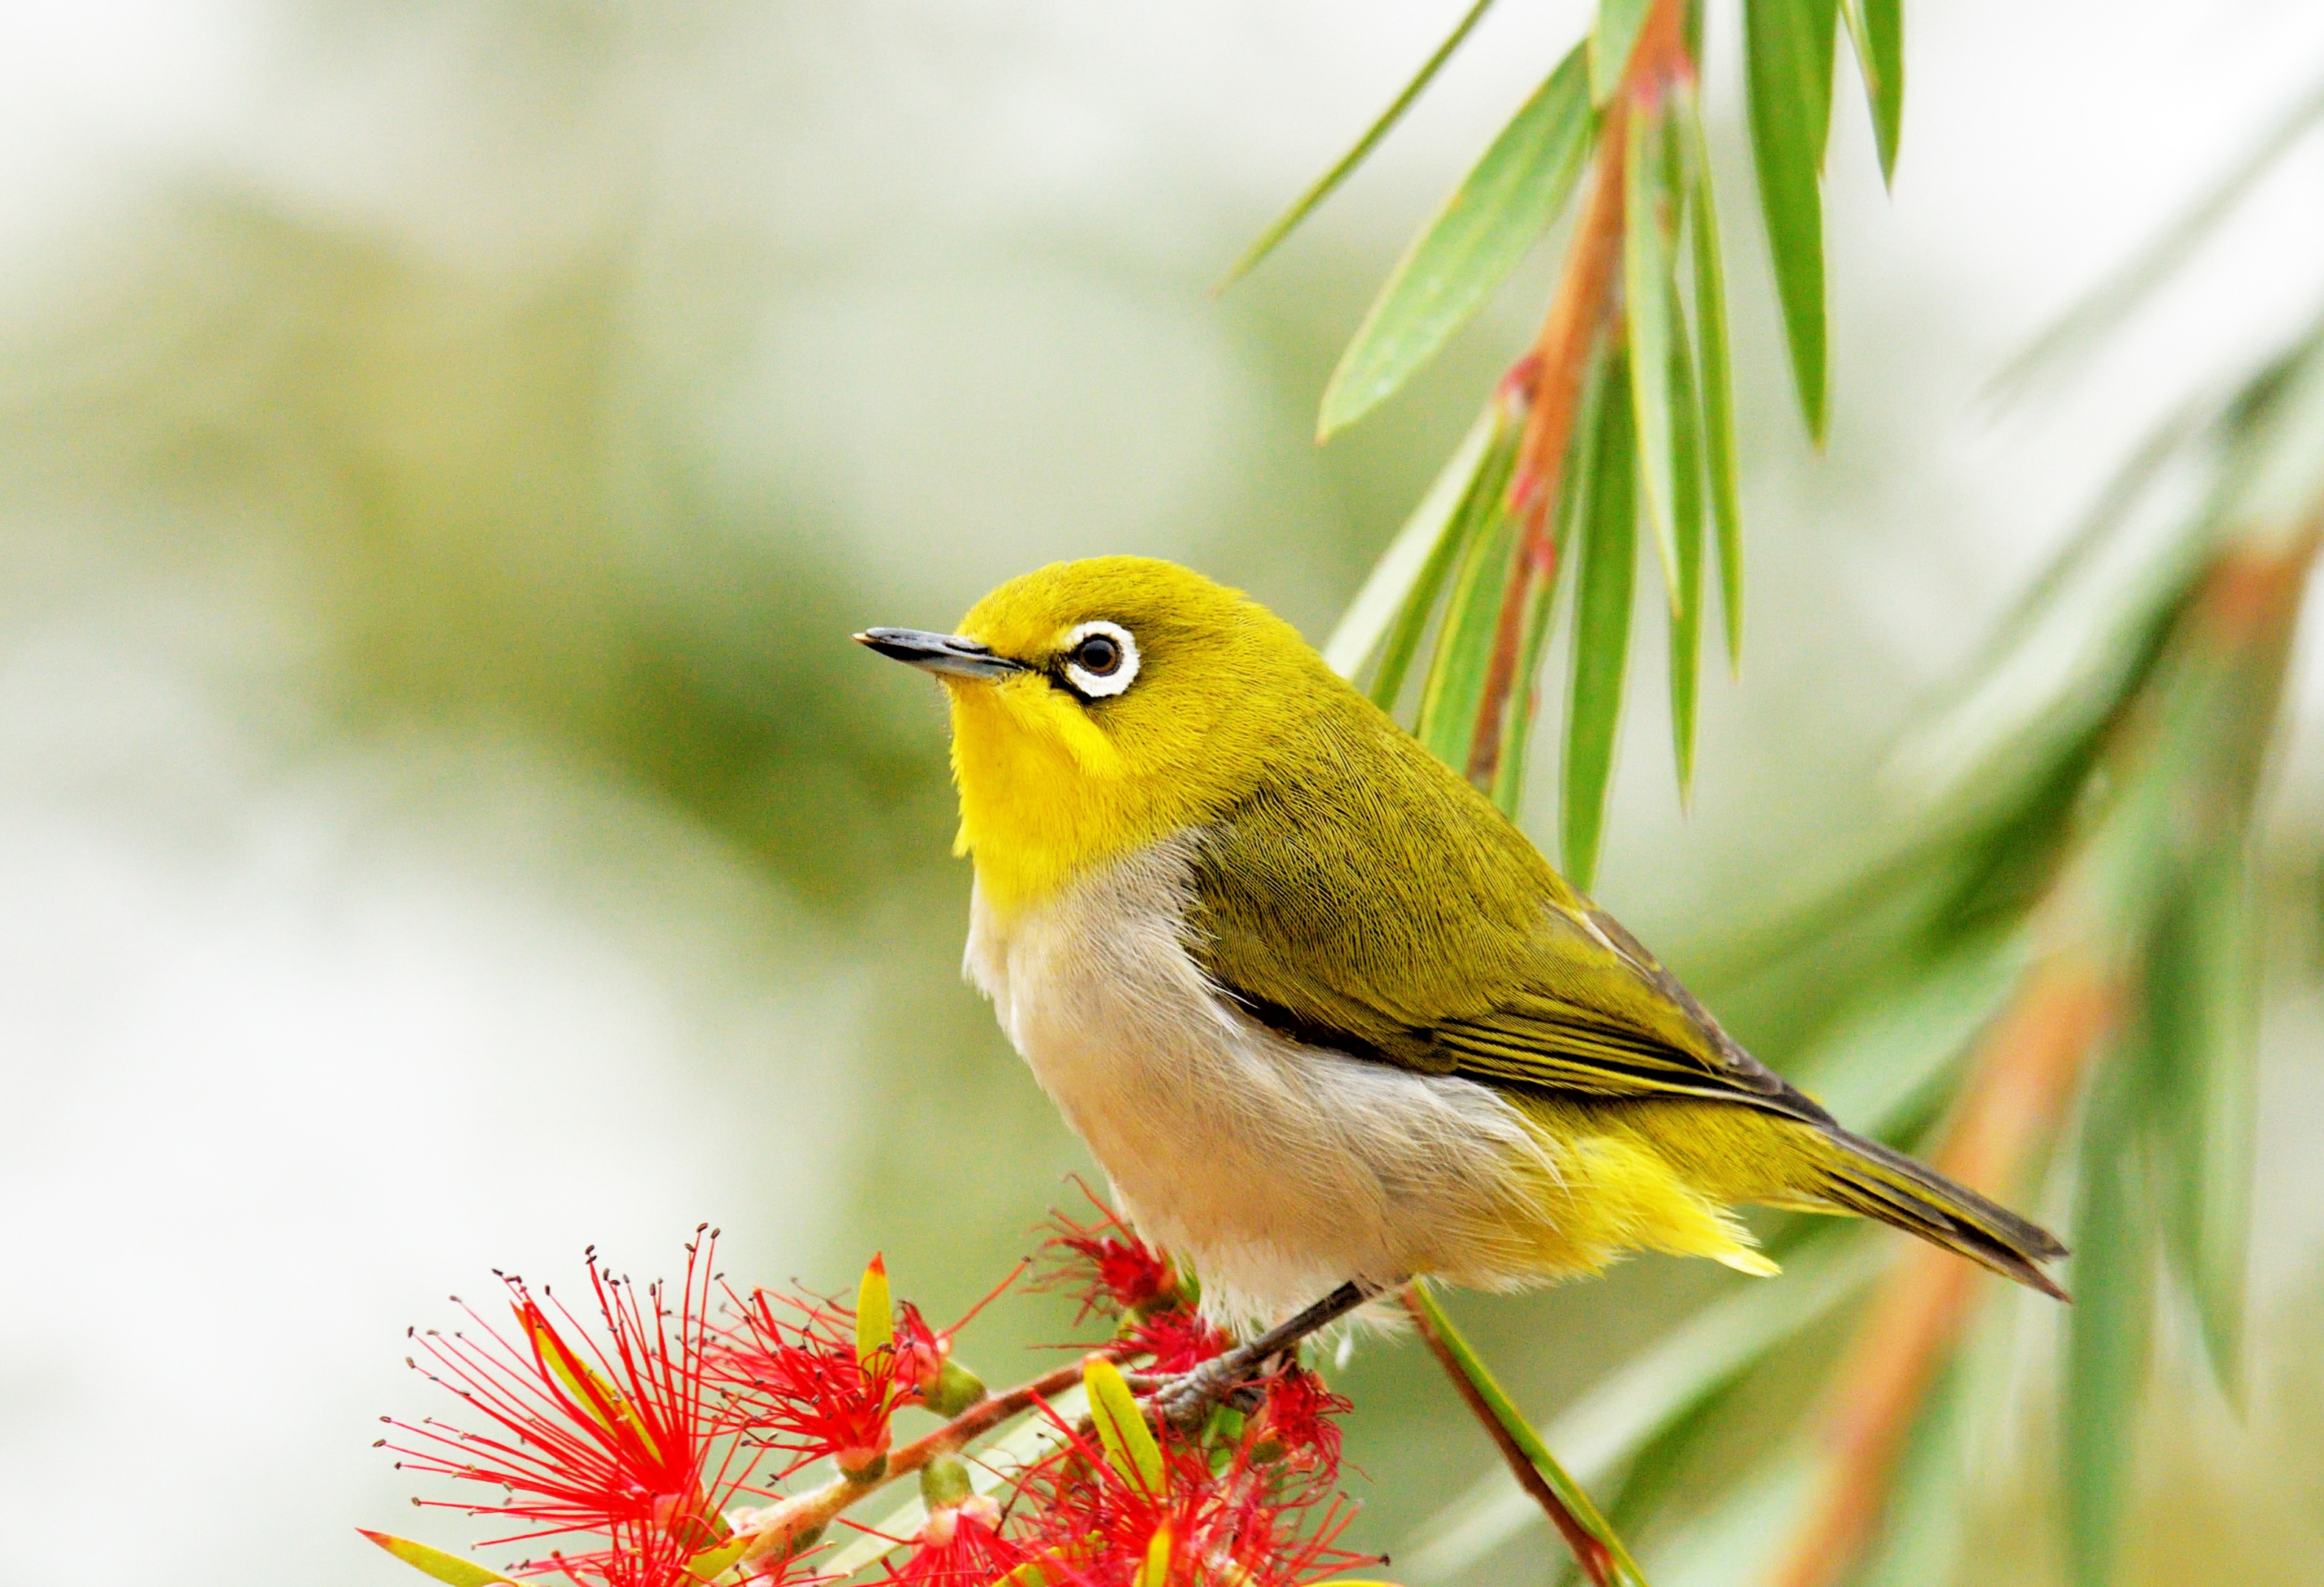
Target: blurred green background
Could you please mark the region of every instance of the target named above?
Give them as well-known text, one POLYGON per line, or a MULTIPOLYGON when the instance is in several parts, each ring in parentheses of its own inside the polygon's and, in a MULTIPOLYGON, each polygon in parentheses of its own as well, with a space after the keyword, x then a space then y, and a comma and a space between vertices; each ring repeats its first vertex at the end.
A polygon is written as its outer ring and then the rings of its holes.
MULTIPOLYGON (((674 1270, 696 1221, 721 1224, 730 1275, 840 1287, 881 1247, 902 1291, 944 1319, 982 1293, 1090 1165, 957 973, 965 913, 936 690, 845 642, 866 623, 945 627, 986 587, 1050 558, 1126 550, 1176 558, 1250 590, 1320 639, 1538 313, 1552 248, 1390 409, 1323 451, 1307 440, 1324 375, 1409 230, 1583 23, 1576 5, 1506 5, 1382 154, 1255 280, 1214 301, 1206 289, 1251 232, 1364 122, 1452 22, 1456 4, 388 5, 188 3, 12 7, 0 29, 0 1232, 13 1290, 0 1345, 0 1584, 40 1587, 88 1573, 108 1541, 186 1587, 406 1579, 349 1528, 397 1523, 410 1489, 369 1445, 376 1415, 442 1409, 401 1365, 404 1324, 443 1323, 493 1266, 570 1283, 590 1241, 636 1275, 674 1270)), ((1653 662, 1640 675, 1598 895, 1683 973, 1912 808, 1885 752, 2049 550, 2145 420, 2310 311, 2324 273, 2318 161, 2294 161, 2146 328, 2069 396, 2003 411, 1978 394, 2006 354, 2190 193, 2324 58, 2324 24, 2293 3, 2019 7, 1978 0, 1912 15, 1910 128, 1894 198, 1883 196, 1861 120, 1842 115, 1831 169, 1836 426, 1819 457, 1793 417, 1748 207, 1730 201, 1752 572, 1746 677, 1708 685, 1694 810, 1676 807, 1653 662)), ((2134 1580, 2324 1581, 2324 1161, 2317 1152, 2323 673, 2310 635, 2271 817, 2270 951, 2251 1407, 2240 1424, 2166 1352, 2134 1580)), ((1368 1341, 1345 1373, 1358 1545, 1388 1549, 1491 1463, 1489 1449, 1415 1347, 1368 1341)), ((1546 1414, 1729 1275, 1649 1259, 1596 1286, 1457 1306, 1528 1407, 1546 1414)), ((1068 1333, 1069 1307, 1039 1296, 996 1305, 961 1351, 997 1380, 1068 1333)), ((1741 1036, 1774 1044, 1817 1010, 1764 996, 1738 1005, 1741 1036)), ((1993 1451, 1992 1527, 2012 1522, 2020 1449, 1993 1451)), ((1551 1554, 1531 1546, 1474 1579, 1547 1581, 1551 1554)), ((1737 95, 1713 73, 1713 134, 1737 157, 1737 95)))

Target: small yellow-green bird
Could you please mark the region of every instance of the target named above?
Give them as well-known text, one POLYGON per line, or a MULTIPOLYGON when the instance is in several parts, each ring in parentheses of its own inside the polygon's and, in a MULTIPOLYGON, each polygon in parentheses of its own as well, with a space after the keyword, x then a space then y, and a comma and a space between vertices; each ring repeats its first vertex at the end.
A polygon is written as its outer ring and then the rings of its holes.
POLYGON ((1857 1136, 1743 1050, 1635 937, 1564 881, 1500 811, 1332 670, 1291 627, 1244 595, 1162 560, 1109 557, 1055 565, 1005 584, 974 606, 954 635, 882 627, 855 636, 875 651, 934 673, 949 693, 962 851, 973 856, 975 882, 965 965, 1021 1056, 1109 1175, 1121 1207, 1146 1236, 1193 1261, 1214 1315, 1268 1323, 1330 1291, 1348 1305, 1416 1275, 1493 1289, 1594 1272, 1628 1250, 1703 1255, 1750 1273, 1774 1272, 1730 1209, 1752 1204, 1877 1217, 2062 1299, 2038 1265, 2066 1253, 2044 1230, 1885 1147, 1857 1136))

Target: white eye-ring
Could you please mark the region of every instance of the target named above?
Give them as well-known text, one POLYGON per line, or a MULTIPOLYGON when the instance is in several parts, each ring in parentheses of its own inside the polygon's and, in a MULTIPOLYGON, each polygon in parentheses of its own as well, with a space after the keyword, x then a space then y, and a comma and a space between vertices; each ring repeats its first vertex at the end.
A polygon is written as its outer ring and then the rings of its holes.
POLYGON ((1079 624, 1067 635, 1065 648, 1065 672, 1073 686, 1086 697, 1117 697, 1127 689, 1138 675, 1140 660, 1135 641, 1128 630, 1111 622, 1095 621, 1079 624))

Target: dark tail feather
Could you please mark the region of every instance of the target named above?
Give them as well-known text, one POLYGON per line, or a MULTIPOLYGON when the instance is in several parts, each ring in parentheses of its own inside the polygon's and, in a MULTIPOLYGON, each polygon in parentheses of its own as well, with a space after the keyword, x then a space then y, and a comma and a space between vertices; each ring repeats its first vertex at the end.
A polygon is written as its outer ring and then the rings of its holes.
POLYGON ((1961 1255, 2063 1302, 2071 1297, 2036 1265, 2065 1257, 2068 1250, 2046 1230, 1891 1149, 1834 1127, 1823 1131, 1835 1148, 1823 1193, 1832 1202, 1854 1213, 1886 1223, 1961 1255))

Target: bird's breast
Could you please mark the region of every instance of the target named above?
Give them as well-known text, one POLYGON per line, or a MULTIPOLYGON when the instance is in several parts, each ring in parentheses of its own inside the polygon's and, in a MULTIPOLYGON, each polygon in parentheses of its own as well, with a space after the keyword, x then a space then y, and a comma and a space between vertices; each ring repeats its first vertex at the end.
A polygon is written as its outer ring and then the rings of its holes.
POLYGON ((991 1000, 1005 1032, 1111 1180, 1123 1209, 1151 1240, 1194 1259, 1213 1309, 1237 1317, 1273 1317, 1355 1277, 1387 1283, 1458 1262, 1453 1246, 1501 1220, 1515 1165, 1534 1149, 1521 1121, 1491 1092, 1466 1081, 1423 1075, 1286 1039, 1233 1011, 1209 982, 1185 943, 1194 835, 1182 835, 1107 863, 1038 905, 996 909, 981 890, 973 909, 965 970, 991 1000))

